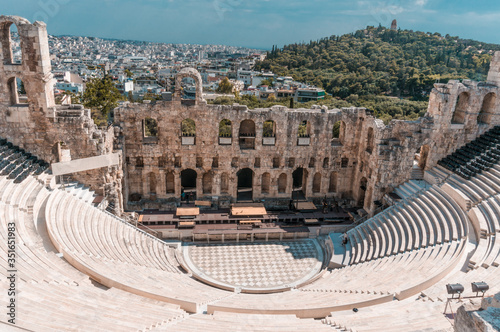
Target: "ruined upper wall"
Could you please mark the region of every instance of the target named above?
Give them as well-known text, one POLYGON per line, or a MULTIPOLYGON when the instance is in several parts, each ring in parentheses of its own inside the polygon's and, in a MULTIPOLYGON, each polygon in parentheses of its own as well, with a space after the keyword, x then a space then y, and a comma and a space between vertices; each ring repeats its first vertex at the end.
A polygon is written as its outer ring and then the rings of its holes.
POLYGON ((18 78, 22 80, 28 97, 28 102, 34 109, 42 111, 48 115, 52 112, 51 108, 55 107, 53 88, 53 77, 51 72, 50 55, 48 45, 48 40, 46 27, 45 23, 38 21, 32 24, 26 19, 16 16, 0 16, 0 70, 2 74, 0 77, 0 102, 6 106, 15 106, 20 103, 15 96, 13 79, 18 78), (22 60, 20 64, 14 63, 11 46, 10 28, 12 24, 16 25, 20 39, 22 56, 22 60))
POLYGON ((487 79, 487 82, 493 84, 497 86, 500 86, 500 51, 496 51, 491 61, 490 68, 487 79))
MULTIPOLYGON (((54 100, 53 84, 46 26, 42 21, 31 24, 27 19, 15 16, 0 16, 0 137, 5 138, 36 156, 49 162, 59 162, 63 149, 73 160, 110 153, 113 148, 114 130, 101 130, 97 128, 90 116, 90 111, 80 105, 66 106, 56 106, 54 100), (20 63, 14 62, 11 45, 10 28, 14 23, 17 27, 21 43, 22 59, 20 63), (18 93, 17 79, 21 80, 26 92, 25 96, 18 93)), ((111 167, 106 169, 93 170, 73 175, 75 179, 84 183, 100 194, 104 194, 113 201, 120 212, 121 202, 121 169, 111 167)))

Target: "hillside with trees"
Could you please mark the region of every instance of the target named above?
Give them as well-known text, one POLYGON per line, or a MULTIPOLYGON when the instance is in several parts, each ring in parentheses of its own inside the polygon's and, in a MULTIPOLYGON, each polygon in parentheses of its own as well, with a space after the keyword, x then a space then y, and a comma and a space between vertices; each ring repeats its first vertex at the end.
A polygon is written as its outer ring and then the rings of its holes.
POLYGON ((411 119, 423 115, 427 106, 428 96, 435 82, 445 83, 452 79, 462 79, 485 80, 493 52, 500 49, 500 45, 484 43, 447 35, 443 36, 438 33, 427 33, 409 30, 391 30, 380 26, 371 27, 341 36, 332 36, 315 41, 287 45, 282 48, 274 47, 268 54, 267 59, 256 64, 255 70, 270 70, 281 76, 292 76, 295 80, 312 84, 325 89, 334 98, 325 100, 325 104, 339 104, 340 100, 350 105, 368 107, 387 122, 392 118, 411 119))

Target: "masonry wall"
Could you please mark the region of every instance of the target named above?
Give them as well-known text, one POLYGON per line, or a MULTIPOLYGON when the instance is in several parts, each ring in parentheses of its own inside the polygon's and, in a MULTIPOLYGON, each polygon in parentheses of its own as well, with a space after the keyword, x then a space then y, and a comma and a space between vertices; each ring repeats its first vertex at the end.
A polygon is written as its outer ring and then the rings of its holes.
MULTIPOLYGON (((110 153, 113 151, 114 134, 113 128, 102 130, 97 128, 90 117, 90 111, 78 105, 72 107, 55 105, 46 26, 43 22, 31 23, 25 19, 15 16, 0 16, 0 136, 21 147, 47 162, 59 162, 62 150, 69 150, 72 160, 110 153), (10 35, 9 28, 13 23, 17 26, 21 41, 22 63, 14 63, 10 46, 10 35), (21 79, 26 91, 26 100, 22 99, 17 92, 16 78, 21 79)), ((116 205, 119 214, 122 206, 121 191, 121 167, 110 167, 72 174, 75 179, 89 186, 99 194, 104 195, 116 205)))
POLYGON ((287 206, 294 189, 301 189, 307 199, 320 200, 326 196, 373 212, 376 201, 410 178, 416 155, 420 153, 419 165, 425 169, 433 168, 439 160, 500 122, 499 102, 500 52, 493 58, 487 83, 468 81, 451 81, 447 84, 436 84, 431 93, 427 115, 417 121, 393 121, 386 126, 363 108, 350 108, 335 110, 317 107, 310 109, 290 109, 281 106, 252 110, 240 105, 225 106, 207 105, 201 96, 201 76, 194 68, 183 68, 177 76, 173 101, 161 101, 151 104, 125 104, 114 111, 115 122, 113 127, 98 129, 90 118, 90 111, 80 106, 69 107, 55 106, 46 27, 42 22, 31 23, 17 16, 0 16, 0 136, 50 162, 60 161, 61 151, 66 149, 73 160, 122 150, 122 165, 74 174, 76 178, 110 199, 120 211, 124 201, 131 209, 152 208, 173 208, 181 196, 181 173, 188 169, 196 173, 196 197, 227 203, 236 201, 238 186, 238 174, 248 169, 252 178, 252 201, 262 201, 271 206, 287 206), (11 24, 17 24, 24 58, 20 64, 13 63, 8 30, 11 24), (182 100, 181 80, 187 76, 196 82, 196 100, 182 100), (144 122, 147 118, 157 120, 158 132, 157 137, 144 137, 144 122), (22 100, 13 94, 15 77, 23 80, 28 100, 22 100), (196 129, 192 136, 183 136, 180 123, 187 118, 194 121, 196 129), (232 127, 230 137, 219 138, 219 125, 222 119, 230 120, 232 127), (275 122, 275 138, 263 137, 263 125, 268 119, 275 122), (241 137, 240 125, 246 122, 255 125, 255 135, 241 137), (293 173, 303 169, 302 188, 293 188, 293 173), (299 137, 299 125, 307 120, 307 136, 299 137), (341 123, 339 139, 332 135, 335 123, 341 123), (253 148, 244 148, 250 142, 253 148))
MULTIPOLYGON (((252 110, 236 104, 232 106, 208 105, 202 100, 183 102, 178 95, 171 101, 160 101, 154 104, 127 104, 115 110, 115 123, 120 129, 119 143, 124 152, 124 163, 126 196, 131 208, 150 207, 173 207, 181 195, 181 172, 188 169, 195 170, 197 178, 196 189, 198 198, 235 201, 237 196, 238 172, 248 167, 253 173, 253 200, 278 205, 286 205, 293 192, 293 172, 300 168, 304 169, 304 184, 302 191, 308 199, 319 199, 325 196, 359 206, 372 213, 375 208, 374 201, 381 201, 384 195, 410 178, 412 168, 416 162, 424 169, 432 168, 442 158, 499 123, 498 87, 491 83, 466 82, 451 81, 447 84, 436 84, 431 94, 427 115, 415 121, 393 120, 386 126, 363 108, 348 108, 340 110, 316 109, 290 109, 281 106, 252 110), (255 124, 255 148, 243 150, 239 142, 240 126, 247 119, 255 124), (191 118, 197 126, 193 145, 182 145, 181 121, 191 118), (232 137, 228 146, 219 143, 219 124, 224 118, 232 122, 232 137), (276 125, 275 145, 264 145, 263 123, 272 119, 276 125), (299 146, 298 127, 302 121, 309 121, 310 141, 308 145, 299 146), (154 138, 144 136, 143 122, 148 118, 156 120, 158 125, 158 136, 154 138), (335 123, 342 122, 340 138, 334 138, 332 130, 335 123), (262 187, 263 177, 270 177, 269 191, 262 187), (280 190, 280 177, 286 177, 286 190, 280 190), (222 189, 225 176, 228 180, 227 191, 222 189), (468 95, 466 100, 458 96, 468 95), (166 190, 173 185, 174 191, 166 190), (214 160, 219 160, 215 168, 214 160)), ((195 76, 190 68, 190 76, 195 76)))

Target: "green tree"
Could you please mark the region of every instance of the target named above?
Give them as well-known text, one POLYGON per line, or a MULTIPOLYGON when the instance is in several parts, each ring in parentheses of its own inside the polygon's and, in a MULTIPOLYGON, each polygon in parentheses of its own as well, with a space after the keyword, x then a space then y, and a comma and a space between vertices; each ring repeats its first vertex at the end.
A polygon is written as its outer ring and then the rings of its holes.
POLYGON ((129 69, 125 69, 124 72, 128 78, 132 78, 134 75, 129 69))
POLYGON ((272 78, 269 78, 262 80, 260 84, 261 85, 266 85, 270 87, 273 87, 274 85, 273 79, 272 78))
POLYGON ((118 101, 124 99, 108 75, 102 78, 95 78, 87 82, 85 91, 82 97, 82 102, 84 106, 96 112, 100 113, 103 118, 107 118, 110 111, 118 106, 118 101))
POLYGON ((216 92, 227 94, 232 93, 233 87, 233 85, 226 76, 220 82, 218 87, 216 90, 216 92))

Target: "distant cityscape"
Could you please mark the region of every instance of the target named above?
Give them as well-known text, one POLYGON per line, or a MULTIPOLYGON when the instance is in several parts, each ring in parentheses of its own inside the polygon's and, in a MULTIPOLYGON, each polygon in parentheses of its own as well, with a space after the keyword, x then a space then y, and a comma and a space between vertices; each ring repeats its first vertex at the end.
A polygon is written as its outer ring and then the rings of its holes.
MULTIPOLYGON (((255 62, 265 60, 266 51, 241 47, 217 45, 170 44, 135 41, 114 40, 91 37, 65 36, 49 36, 49 46, 51 54, 51 62, 55 81, 54 88, 57 100, 64 103, 63 92, 68 91, 78 95, 85 91, 86 82, 93 78, 109 75, 118 89, 129 101, 140 102, 146 99, 170 99, 173 91, 173 80, 178 71, 185 67, 194 67, 200 72, 203 82, 203 97, 207 100, 213 100, 219 97, 235 98, 235 94, 254 96, 260 100, 292 99, 296 102, 306 102, 324 99, 325 91, 303 82, 297 82, 291 77, 279 77, 273 73, 254 70, 255 62), (227 77, 233 86, 233 93, 223 94, 216 92, 220 82, 227 77)), ((20 61, 21 53, 18 35, 12 32, 14 61, 20 61)), ((194 82, 187 78, 183 85, 185 98, 194 98, 194 82)))

